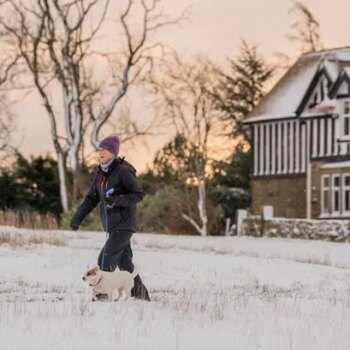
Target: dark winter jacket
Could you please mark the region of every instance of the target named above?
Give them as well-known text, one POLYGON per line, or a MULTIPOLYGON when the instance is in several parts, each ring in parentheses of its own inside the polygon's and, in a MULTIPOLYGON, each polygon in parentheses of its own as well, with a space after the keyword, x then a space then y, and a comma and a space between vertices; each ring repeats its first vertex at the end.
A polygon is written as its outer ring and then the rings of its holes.
POLYGON ((124 159, 118 158, 110 165, 107 172, 103 172, 100 166, 98 169, 90 189, 84 200, 71 220, 71 226, 79 226, 88 214, 100 203, 100 213, 103 226, 106 232, 111 232, 114 230, 122 230, 136 232, 136 204, 143 199, 143 190, 136 176, 136 169, 124 159), (109 207, 104 200, 106 197, 106 191, 112 192, 113 206, 109 207))

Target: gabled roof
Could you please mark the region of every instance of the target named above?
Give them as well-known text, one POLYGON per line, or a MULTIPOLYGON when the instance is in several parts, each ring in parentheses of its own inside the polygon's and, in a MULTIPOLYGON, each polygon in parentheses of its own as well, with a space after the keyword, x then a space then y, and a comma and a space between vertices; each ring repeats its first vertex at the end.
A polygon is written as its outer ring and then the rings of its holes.
POLYGON ((349 67, 345 67, 340 73, 331 90, 329 94, 330 98, 334 98, 343 82, 347 82, 349 85, 350 87, 350 69, 349 67))
POLYGON ((302 103, 307 99, 306 97, 314 87, 315 82, 319 77, 318 75, 322 72, 327 75, 327 79, 333 84, 336 80, 341 70, 350 67, 350 47, 322 51, 303 54, 296 62, 276 84, 272 89, 261 101, 253 111, 245 118, 244 123, 248 123, 256 121, 286 118, 295 118, 298 114, 302 112, 302 103))
POLYGON ((336 76, 331 77, 333 76, 328 72, 327 66, 323 63, 329 63, 329 61, 326 61, 321 63, 318 69, 310 83, 300 103, 295 112, 296 115, 300 115, 304 110, 314 91, 314 90, 317 86, 321 77, 324 76, 326 77, 329 86, 335 82, 336 76))

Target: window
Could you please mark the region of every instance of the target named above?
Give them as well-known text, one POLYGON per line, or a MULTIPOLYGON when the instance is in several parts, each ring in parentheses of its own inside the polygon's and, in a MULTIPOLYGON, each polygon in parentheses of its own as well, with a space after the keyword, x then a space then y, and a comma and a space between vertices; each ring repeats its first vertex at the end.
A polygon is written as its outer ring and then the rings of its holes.
POLYGON ((321 216, 326 217, 330 216, 337 217, 350 217, 350 173, 339 175, 340 174, 329 175, 322 175, 321 182, 321 216))
POLYGON ((343 214, 347 215, 350 214, 350 174, 344 174, 343 177, 343 186, 342 191, 343 197, 343 214))
POLYGON ((344 114, 349 114, 350 112, 350 103, 348 100, 344 102, 344 114))
POLYGON ((340 176, 338 175, 333 175, 332 178, 332 214, 337 215, 341 214, 340 213, 340 176))
POLYGON ((343 110, 342 123, 342 136, 350 137, 350 102, 349 100, 345 100, 347 101, 344 101, 343 110))
POLYGON ((331 204, 330 197, 330 178, 328 175, 324 175, 322 178, 322 190, 321 194, 322 210, 322 214, 330 214, 331 212, 331 207, 330 202, 331 204))

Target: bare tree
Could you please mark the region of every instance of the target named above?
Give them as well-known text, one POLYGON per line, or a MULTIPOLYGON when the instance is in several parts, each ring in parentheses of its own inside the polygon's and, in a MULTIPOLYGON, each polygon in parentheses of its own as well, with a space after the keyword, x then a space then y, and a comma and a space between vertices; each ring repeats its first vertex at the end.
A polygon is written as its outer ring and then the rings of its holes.
POLYGON ((192 164, 192 172, 187 173, 186 183, 197 188, 198 198, 197 202, 198 214, 192 214, 189 207, 182 215, 196 230, 202 236, 208 235, 208 219, 206 207, 207 192, 206 187, 208 179, 211 159, 215 142, 215 136, 219 134, 220 122, 219 115, 212 98, 208 95, 207 91, 213 88, 215 80, 213 65, 200 58, 185 63, 176 57, 171 62, 163 66, 162 72, 157 71, 157 76, 150 79, 151 92, 156 95, 155 107, 164 117, 172 127, 177 135, 181 135, 181 139, 185 140, 187 151, 182 153, 188 155, 192 164))
POLYGON ((10 155, 12 154, 13 146, 12 142, 13 140, 13 132, 15 128, 15 117, 12 113, 9 104, 4 95, 0 95, 0 160, 4 160, 10 155))
MULTIPOLYGON (((152 0, 149 5, 145 0, 127 0, 125 7, 118 16, 123 33, 124 48, 117 47, 113 63, 118 69, 118 74, 103 76, 96 65, 105 65, 104 60, 111 61, 112 54, 108 52, 100 52, 95 49, 94 45, 104 23, 111 0, 36 0, 29 4, 16 0, 6 0, 1 3, 0 30, 0 39, 10 44, 15 53, 16 61, 12 66, 25 67, 37 91, 42 99, 50 124, 52 141, 57 155, 59 167, 61 200, 64 211, 68 211, 69 205, 67 170, 69 165, 73 176, 73 184, 72 199, 76 199, 79 193, 80 170, 81 160, 79 156, 85 135, 89 133, 92 144, 97 147, 100 132, 126 93, 129 87, 147 71, 151 69, 154 63, 154 50, 163 46, 151 41, 150 36, 159 29, 170 24, 178 23, 186 17, 186 11, 178 18, 169 20, 160 9, 160 0, 152 0), (142 17, 140 30, 135 30, 133 20, 135 11, 142 17), (57 88, 61 91, 60 103, 57 102, 57 88), (64 128, 60 131, 60 125, 63 121, 64 128)), ((122 135, 131 137, 143 132, 133 127, 131 135, 122 135)))
MULTIPOLYGON (((11 110, 12 105, 11 101, 7 98, 6 93, 8 86, 8 82, 14 80, 17 76, 12 72, 12 68, 17 64, 19 57, 11 53, 5 56, 0 56, 0 159, 3 160, 12 153, 13 149, 12 139, 13 133, 15 129, 15 117, 11 110)), ((2 48, 6 50, 6 46, 2 48)))
MULTIPOLYGON (((295 0, 291 0, 292 5, 288 13, 297 17, 297 20, 290 25, 290 33, 285 36, 290 40, 300 45, 300 49, 301 53, 314 52, 323 48, 320 32, 320 24, 312 13, 301 1, 295 0)), ((275 72, 275 78, 281 77, 291 66, 300 54, 300 52, 291 56, 285 53, 287 52, 276 51, 274 55, 276 71, 275 72)))
POLYGON ((299 19, 291 25, 293 33, 288 35, 288 38, 293 41, 296 41, 301 44, 301 48, 302 52, 315 51, 322 49, 321 39, 319 29, 320 31, 320 24, 315 18, 311 11, 300 1, 292 0, 293 5, 289 13, 294 13, 299 19))

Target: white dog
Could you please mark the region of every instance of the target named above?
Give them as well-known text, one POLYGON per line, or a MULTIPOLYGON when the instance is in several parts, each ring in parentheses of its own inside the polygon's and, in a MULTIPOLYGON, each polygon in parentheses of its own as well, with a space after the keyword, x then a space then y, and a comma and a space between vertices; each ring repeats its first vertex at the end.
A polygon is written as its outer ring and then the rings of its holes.
POLYGON ((134 286, 134 279, 137 274, 136 269, 132 274, 127 271, 117 271, 111 272, 101 271, 98 267, 94 267, 86 272, 82 279, 89 282, 90 286, 94 287, 93 288, 93 296, 92 300, 98 300, 97 295, 100 294, 107 294, 110 301, 118 300, 122 298, 125 299, 131 296, 131 290, 134 286), (114 293, 118 292, 117 297, 114 293))

